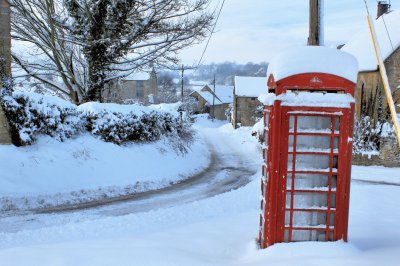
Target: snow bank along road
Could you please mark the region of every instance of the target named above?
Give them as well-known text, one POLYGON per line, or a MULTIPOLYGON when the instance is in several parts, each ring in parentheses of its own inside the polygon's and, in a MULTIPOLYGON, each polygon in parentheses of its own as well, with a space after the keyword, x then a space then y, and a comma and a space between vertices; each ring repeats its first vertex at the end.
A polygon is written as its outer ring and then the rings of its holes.
POLYGON ((209 147, 211 155, 210 165, 202 172, 180 182, 165 188, 153 190, 122 196, 114 197, 71 205, 61 205, 53 207, 36 209, 28 211, 16 212, 4 216, 0 220, 0 232, 16 232, 28 228, 35 228, 52 225, 49 222, 48 215, 55 216, 56 214, 62 219, 54 219, 54 224, 63 223, 64 220, 70 222, 75 213, 79 212, 84 215, 79 217, 79 220, 86 219, 94 219, 104 216, 115 216, 148 211, 177 205, 195 201, 205 198, 210 197, 236 189, 248 184, 258 169, 259 165, 254 158, 250 158, 242 148, 236 147, 238 143, 229 138, 215 134, 218 129, 206 128, 199 129, 202 136, 204 136, 209 147))

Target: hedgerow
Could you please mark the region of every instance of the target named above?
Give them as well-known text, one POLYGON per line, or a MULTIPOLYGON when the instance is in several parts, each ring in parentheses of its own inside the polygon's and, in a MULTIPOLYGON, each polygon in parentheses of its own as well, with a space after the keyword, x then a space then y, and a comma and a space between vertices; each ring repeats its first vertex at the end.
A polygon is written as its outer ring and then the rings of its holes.
MULTIPOLYGON (((31 144, 41 135, 48 135, 60 141, 63 141, 84 132, 89 132, 105 141, 120 144, 127 142, 142 142, 159 140, 162 135, 181 135, 189 130, 190 125, 185 121, 182 126, 178 116, 170 113, 151 109, 143 106, 139 108, 132 106, 133 111, 127 112, 118 112, 118 105, 113 105, 115 110, 110 110, 106 108, 100 108, 93 110, 82 108, 56 97, 40 95, 35 93, 15 92, 12 94, 4 94, 1 98, 1 104, 9 122, 12 134, 12 138, 15 145, 22 146, 31 144)), ((96 106, 107 106, 107 104, 100 104, 96 103, 96 106)))

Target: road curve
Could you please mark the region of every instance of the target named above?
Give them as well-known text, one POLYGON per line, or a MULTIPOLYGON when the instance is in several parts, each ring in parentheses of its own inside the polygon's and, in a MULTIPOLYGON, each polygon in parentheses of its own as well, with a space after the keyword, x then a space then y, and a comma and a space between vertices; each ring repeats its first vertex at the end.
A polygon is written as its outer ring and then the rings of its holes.
POLYGON ((58 213, 91 209, 98 209, 97 211, 103 214, 116 215, 122 215, 137 212, 146 211, 157 208, 173 206, 177 204, 181 204, 213 196, 239 188, 251 181, 251 177, 257 172, 257 165, 248 165, 240 156, 231 157, 229 161, 224 159, 224 154, 216 152, 212 144, 209 144, 211 157, 209 166, 201 172, 188 178, 164 188, 114 197, 71 205, 61 205, 53 207, 35 209, 30 211, 38 214, 53 213, 58 213))
POLYGON ((116 216, 148 211, 162 208, 166 208, 183 204, 203 199, 234 190, 246 185, 251 181, 259 166, 248 158, 244 158, 243 154, 232 152, 220 151, 214 146, 212 142, 209 143, 211 157, 209 166, 203 171, 180 182, 164 188, 160 189, 89 202, 71 205, 61 205, 53 207, 37 209, 10 214, 0 218, 0 232, 16 232, 26 229, 31 229, 77 221, 90 220, 108 216, 116 216), (49 215, 55 218, 56 219, 49 219, 49 215))

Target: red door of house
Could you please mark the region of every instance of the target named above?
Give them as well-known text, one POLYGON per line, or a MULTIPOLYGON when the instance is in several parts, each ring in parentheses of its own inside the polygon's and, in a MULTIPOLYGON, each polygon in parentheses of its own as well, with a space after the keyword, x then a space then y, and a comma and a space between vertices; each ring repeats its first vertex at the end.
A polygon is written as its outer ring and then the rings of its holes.
POLYGON ((348 139, 340 136, 349 136, 344 131, 350 130, 344 126, 349 124, 349 109, 322 110, 317 108, 300 108, 283 107, 282 112, 280 166, 282 177, 278 183, 278 191, 285 192, 278 195, 277 242, 314 241, 329 241, 344 238, 345 233, 343 229, 348 227, 339 223, 344 220, 337 216, 347 215, 346 211, 349 205, 344 202, 348 184, 345 183, 347 179, 344 175, 348 173, 347 168, 348 139))

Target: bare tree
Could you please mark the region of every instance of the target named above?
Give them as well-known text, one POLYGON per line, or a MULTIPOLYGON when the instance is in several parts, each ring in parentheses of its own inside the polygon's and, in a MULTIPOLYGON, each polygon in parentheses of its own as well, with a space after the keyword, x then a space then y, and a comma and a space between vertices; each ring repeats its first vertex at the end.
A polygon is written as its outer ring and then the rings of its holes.
POLYGON ((64 22, 68 20, 68 14, 64 8, 61 0, 11 0, 12 8, 12 38, 25 46, 29 46, 30 49, 24 49, 23 54, 13 53, 14 62, 28 75, 47 85, 54 90, 67 96, 76 103, 79 103, 86 93, 85 93, 87 74, 86 60, 82 55, 80 46, 69 41, 71 38, 63 27, 64 22))
POLYGON ((73 18, 72 23, 65 24, 74 37, 73 41, 82 45, 83 51, 88 63, 89 86, 85 101, 101 101, 101 93, 106 82, 119 77, 128 75, 134 71, 152 63, 163 64, 178 63, 177 52, 182 49, 202 40, 210 30, 213 22, 214 13, 209 13, 207 10, 210 0, 139 0, 135 1, 117 0, 64 0, 70 16, 73 18))
POLYGON ((173 103, 178 101, 177 90, 178 86, 179 85, 174 83, 173 76, 168 72, 162 72, 157 75, 158 91, 158 98, 159 102, 164 103, 173 103))

